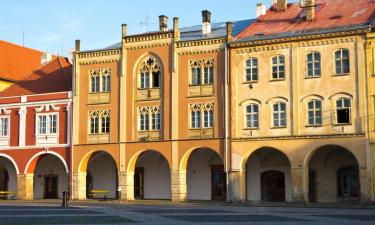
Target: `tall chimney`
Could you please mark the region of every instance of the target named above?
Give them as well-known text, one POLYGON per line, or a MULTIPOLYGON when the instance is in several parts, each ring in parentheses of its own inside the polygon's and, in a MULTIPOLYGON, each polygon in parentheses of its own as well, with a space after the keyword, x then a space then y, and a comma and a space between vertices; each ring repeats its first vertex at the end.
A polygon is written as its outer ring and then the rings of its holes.
POLYGON ((122 27, 122 38, 126 37, 127 33, 127 24, 123 24, 121 25, 122 27))
POLYGON ((211 12, 207 10, 203 10, 202 13, 202 31, 203 35, 207 35, 207 34, 211 33, 211 12))
POLYGON ((173 27, 174 37, 175 41, 178 41, 180 37, 179 24, 179 19, 178 17, 174 17, 173 20, 173 27))
POLYGON ((276 11, 285 11, 287 7, 288 1, 286 0, 277 0, 276 5, 276 11))
POLYGON ((164 32, 168 31, 168 17, 164 15, 160 15, 159 18, 159 30, 160 32, 164 32))
POLYGON ((233 23, 229 21, 229 22, 226 23, 227 40, 228 42, 229 40, 229 42, 233 40, 233 23))
POLYGON ((266 14, 266 5, 263 3, 258 3, 256 6, 256 16, 257 18, 266 14))
POLYGON ((75 41, 75 51, 78 52, 80 51, 80 41, 81 40, 77 39, 75 41))
POLYGON ((306 21, 312 21, 315 17, 315 0, 306 0, 306 21))

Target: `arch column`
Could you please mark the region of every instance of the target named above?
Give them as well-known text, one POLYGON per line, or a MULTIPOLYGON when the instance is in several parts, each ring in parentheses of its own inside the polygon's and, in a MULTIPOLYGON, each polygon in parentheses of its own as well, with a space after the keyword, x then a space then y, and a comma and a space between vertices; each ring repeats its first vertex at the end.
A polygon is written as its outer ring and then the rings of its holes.
POLYGON ((246 200, 246 170, 243 170, 239 171, 231 171, 230 170, 228 178, 229 177, 227 192, 228 192, 228 197, 227 201, 230 202, 245 202, 246 200))
POLYGON ((171 170, 171 200, 175 202, 187 201, 187 190, 186 175, 186 171, 173 170, 172 172, 171 170))
POLYGON ((292 201, 294 202, 298 202, 302 203, 306 201, 307 191, 307 187, 306 183, 308 179, 307 171, 305 167, 300 167, 292 166, 291 170, 292 190, 292 201))
POLYGON ((34 174, 32 173, 27 173, 25 174, 17 174, 18 189, 17 198, 23 200, 33 200, 33 184, 34 174))
POLYGON ((128 191, 127 182, 127 173, 123 171, 119 171, 121 172, 118 172, 118 189, 120 189, 120 196, 117 197, 122 200, 127 200, 127 189, 128 191))
POLYGON ((129 171, 125 173, 123 178, 124 178, 126 182, 125 186, 125 190, 126 196, 124 198, 127 200, 135 200, 134 193, 134 173, 133 171, 129 171))
POLYGON ((87 173, 85 172, 75 172, 77 173, 73 173, 73 195, 74 193, 73 199, 80 200, 85 200, 86 198, 86 177, 87 173))
POLYGON ((361 195, 360 200, 362 202, 371 202, 372 197, 371 194, 371 172, 368 171, 366 167, 359 167, 359 178, 361 195))

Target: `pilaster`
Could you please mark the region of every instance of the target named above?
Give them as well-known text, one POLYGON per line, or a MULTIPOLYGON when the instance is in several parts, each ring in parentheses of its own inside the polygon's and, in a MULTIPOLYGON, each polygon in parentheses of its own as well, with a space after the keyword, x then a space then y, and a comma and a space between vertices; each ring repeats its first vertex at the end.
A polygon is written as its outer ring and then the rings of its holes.
POLYGON ((77 173, 73 173, 73 192, 74 194, 73 199, 78 200, 85 200, 86 198, 86 177, 87 173, 85 172, 79 172, 77 173))
POLYGON ((306 182, 308 178, 307 177, 306 170, 302 167, 292 167, 291 170, 292 190, 292 201, 295 202, 305 202, 306 195, 307 189, 306 182))
POLYGON ((19 174, 17 175, 18 191, 17 198, 21 200, 33 200, 33 182, 34 174, 30 173, 26 174, 19 174))
POLYGON ((187 191, 186 176, 186 172, 180 172, 177 170, 175 170, 171 172, 171 194, 172 192, 171 200, 175 202, 186 201, 187 199, 187 191))

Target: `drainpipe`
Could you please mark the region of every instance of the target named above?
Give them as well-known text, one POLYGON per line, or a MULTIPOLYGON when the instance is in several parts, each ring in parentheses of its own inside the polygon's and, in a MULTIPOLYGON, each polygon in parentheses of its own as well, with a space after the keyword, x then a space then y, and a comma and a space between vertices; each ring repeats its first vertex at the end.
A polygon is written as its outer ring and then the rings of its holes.
POLYGON ((230 175, 229 177, 230 163, 230 153, 229 149, 230 145, 229 140, 229 106, 228 95, 229 97, 228 88, 229 83, 228 74, 228 48, 227 43, 224 44, 225 48, 225 76, 224 101, 224 105, 225 109, 224 114, 225 122, 224 120, 225 128, 225 170, 226 176, 227 196, 227 202, 231 201, 230 200, 230 190, 229 181, 230 175))

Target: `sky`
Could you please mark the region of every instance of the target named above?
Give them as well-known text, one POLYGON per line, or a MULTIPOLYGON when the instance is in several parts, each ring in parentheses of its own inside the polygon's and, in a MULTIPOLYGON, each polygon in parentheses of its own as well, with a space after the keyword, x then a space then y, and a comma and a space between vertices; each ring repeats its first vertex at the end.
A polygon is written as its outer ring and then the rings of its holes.
MULTIPOLYGON (((158 30, 158 16, 163 14, 169 17, 169 27, 172 27, 173 17, 180 17, 180 27, 201 24, 201 11, 206 9, 212 12, 212 22, 236 21, 246 19, 255 18, 256 12, 256 3, 263 1, 243 0, 160 0, 155 1, 147 0, 67 0, 63 1, 49 0, 0 0, 0 7, 0 39, 28 47, 52 53, 66 56, 69 50, 74 49, 74 40, 81 39, 81 51, 106 47, 121 41, 121 23, 128 23, 128 34, 135 34, 149 31, 158 30), (149 25, 145 25, 147 17, 149 25)), ((269 5, 270 0, 264 2, 269 5)))

